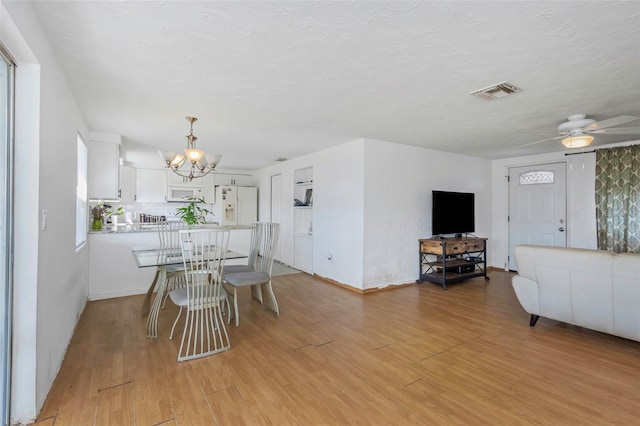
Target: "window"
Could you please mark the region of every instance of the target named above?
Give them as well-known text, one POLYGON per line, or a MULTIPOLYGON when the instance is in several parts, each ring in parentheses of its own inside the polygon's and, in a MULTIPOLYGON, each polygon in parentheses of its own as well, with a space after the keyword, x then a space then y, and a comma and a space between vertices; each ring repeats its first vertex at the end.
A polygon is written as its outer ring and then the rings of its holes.
POLYGON ((522 185, 549 184, 554 183, 554 175, 553 171, 533 171, 524 173, 519 176, 519 184, 522 185))
POLYGON ((78 133, 77 142, 77 174, 76 197, 76 249, 80 248, 86 241, 88 224, 88 213, 87 164, 87 145, 78 133))

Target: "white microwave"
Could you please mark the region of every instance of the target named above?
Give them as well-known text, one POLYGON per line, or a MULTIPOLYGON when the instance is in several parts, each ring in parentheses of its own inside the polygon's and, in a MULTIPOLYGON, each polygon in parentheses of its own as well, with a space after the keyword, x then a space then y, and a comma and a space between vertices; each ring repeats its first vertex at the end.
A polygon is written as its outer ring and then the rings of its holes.
POLYGON ((172 202, 185 202, 192 198, 202 198, 202 188, 174 187, 168 187, 167 201, 172 202))

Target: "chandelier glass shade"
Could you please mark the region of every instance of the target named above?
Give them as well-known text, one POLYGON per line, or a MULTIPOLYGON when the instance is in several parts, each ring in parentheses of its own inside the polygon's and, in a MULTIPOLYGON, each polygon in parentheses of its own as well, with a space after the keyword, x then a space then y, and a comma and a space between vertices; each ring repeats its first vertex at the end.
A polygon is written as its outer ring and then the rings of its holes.
POLYGON ((589 135, 577 135, 575 136, 571 135, 561 140, 563 145, 568 148, 579 148, 587 146, 593 141, 594 137, 589 135))
POLYGON ((160 151, 160 155, 166 163, 166 167, 170 169, 175 173, 190 180, 202 177, 213 171, 223 156, 216 154, 211 154, 207 155, 204 151, 196 148, 195 144, 197 137, 193 135, 193 123, 198 119, 195 117, 185 117, 190 124, 190 134, 186 136, 187 142, 187 148, 184 149, 184 154, 170 151, 160 151), (188 167, 181 168, 185 163, 188 167))

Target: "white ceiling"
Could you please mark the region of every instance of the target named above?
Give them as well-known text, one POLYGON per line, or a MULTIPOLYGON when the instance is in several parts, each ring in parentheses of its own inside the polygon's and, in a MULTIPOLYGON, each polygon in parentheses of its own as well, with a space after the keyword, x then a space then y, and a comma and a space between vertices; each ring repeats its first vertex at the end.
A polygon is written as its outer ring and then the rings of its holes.
MULTIPOLYGON (((252 170, 271 164, 279 157, 291 158, 364 137, 488 158, 502 158, 564 149, 558 140, 516 149, 521 145, 558 134, 557 127, 571 114, 584 113, 598 121, 620 115, 640 116, 640 2, 598 1, 511 2, 495 1, 280 2, 90 1, 40 1, 32 3, 92 131, 121 134, 127 146, 178 150, 183 148, 188 128, 187 115, 199 117, 194 129, 199 149, 224 155, 219 167, 252 170), (472 97, 469 92, 507 80, 522 88, 522 92, 492 102, 472 97)), ((639 136, 597 135, 594 145, 633 140, 639 136)), ((627 126, 640 126, 639 120, 627 126)))

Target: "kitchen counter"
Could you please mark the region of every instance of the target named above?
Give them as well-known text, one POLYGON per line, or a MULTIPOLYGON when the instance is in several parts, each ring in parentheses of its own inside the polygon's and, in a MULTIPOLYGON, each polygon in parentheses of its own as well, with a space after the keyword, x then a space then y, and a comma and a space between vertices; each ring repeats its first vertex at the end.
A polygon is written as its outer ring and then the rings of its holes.
MULTIPOLYGON (((157 225, 153 223, 135 223, 133 224, 121 224, 111 225, 113 224, 103 225, 102 230, 89 230, 89 234, 120 234, 146 232, 157 232, 157 225)), ((245 225, 217 226, 217 223, 205 224, 207 228, 237 230, 238 229, 251 229, 251 226, 245 225)))
POLYGON ((91 234, 102 234, 123 233, 146 232, 158 232, 156 224, 119 224, 113 225, 111 224, 103 225, 102 230, 98 230, 90 229, 89 232, 91 234))
MULTIPOLYGON (((131 251, 133 247, 158 247, 159 239, 156 224, 143 224, 108 226, 99 231, 91 231, 88 237, 89 261, 89 300, 95 300, 139 294, 145 294, 155 274, 155 268, 138 268, 131 251)), ((220 227, 216 225, 210 224, 208 226, 225 229, 231 229, 228 249, 244 254, 248 254, 250 250, 251 234, 251 226, 242 226, 220 227)), ((224 264, 246 264, 248 259, 230 259, 224 264)))

